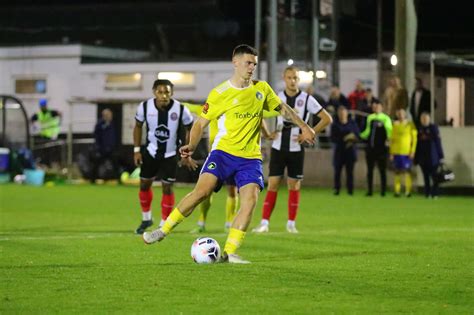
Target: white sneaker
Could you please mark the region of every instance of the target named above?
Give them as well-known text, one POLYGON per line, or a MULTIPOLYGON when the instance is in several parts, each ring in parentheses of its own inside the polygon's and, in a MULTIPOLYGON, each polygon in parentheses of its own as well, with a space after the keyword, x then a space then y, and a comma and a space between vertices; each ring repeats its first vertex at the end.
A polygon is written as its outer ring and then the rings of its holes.
POLYGON ((239 256, 235 254, 229 254, 228 257, 228 261, 229 263, 240 264, 249 264, 252 262, 243 259, 239 256))
POLYGON ((295 234, 299 233, 295 226, 287 226, 287 231, 290 233, 295 234))
POLYGON ((142 237, 144 242, 147 244, 152 244, 156 242, 158 242, 164 239, 166 235, 166 234, 159 229, 158 229, 151 232, 147 232, 143 233, 142 237))
POLYGON ((252 232, 257 233, 264 233, 269 232, 269 226, 266 224, 260 224, 260 225, 253 229, 252 232))

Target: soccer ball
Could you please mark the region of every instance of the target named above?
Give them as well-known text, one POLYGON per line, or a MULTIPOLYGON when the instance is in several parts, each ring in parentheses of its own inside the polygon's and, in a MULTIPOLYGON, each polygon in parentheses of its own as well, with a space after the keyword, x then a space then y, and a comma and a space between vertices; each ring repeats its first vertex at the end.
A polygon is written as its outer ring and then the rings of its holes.
POLYGON ((213 263, 217 262, 220 256, 220 251, 221 253, 220 247, 217 241, 212 238, 208 237, 200 237, 193 242, 191 249, 191 256, 196 263, 201 264, 213 263))

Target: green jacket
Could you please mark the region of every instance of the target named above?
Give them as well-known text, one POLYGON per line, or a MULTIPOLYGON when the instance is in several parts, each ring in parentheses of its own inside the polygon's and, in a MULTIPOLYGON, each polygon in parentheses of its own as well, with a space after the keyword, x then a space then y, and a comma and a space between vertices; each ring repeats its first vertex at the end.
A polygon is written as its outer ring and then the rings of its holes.
POLYGON ((40 124, 41 129, 40 131, 40 135, 46 138, 52 139, 56 139, 60 131, 60 120, 59 116, 53 116, 52 112, 49 110, 45 111, 47 112, 40 111, 37 113, 38 121, 40 124))

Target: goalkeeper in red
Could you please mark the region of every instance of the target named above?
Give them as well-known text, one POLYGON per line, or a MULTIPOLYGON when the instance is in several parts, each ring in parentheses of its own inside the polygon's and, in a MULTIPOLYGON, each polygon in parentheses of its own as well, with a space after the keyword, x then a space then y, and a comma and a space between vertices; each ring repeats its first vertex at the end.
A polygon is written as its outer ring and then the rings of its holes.
POLYGON ((276 110, 300 127, 302 131, 302 141, 309 143, 314 143, 315 133, 287 104, 283 103, 271 88, 265 81, 253 81, 252 77, 256 68, 258 59, 256 50, 248 45, 239 45, 233 50, 232 62, 234 70, 233 76, 213 89, 209 95, 201 116, 192 127, 189 144, 180 148, 181 157, 190 157, 201 138, 203 130, 208 126, 211 120, 218 120, 218 132, 212 146, 211 151, 203 167, 195 189, 181 200, 160 229, 142 234, 144 241, 149 244, 163 240, 185 217, 189 216, 197 205, 214 191, 217 191, 226 180, 233 179, 238 187, 241 201, 239 210, 232 224, 224 248, 222 260, 231 263, 250 263, 236 255, 237 249, 241 246, 252 217, 257 201, 259 193, 264 188, 260 142, 261 122, 264 110, 276 110))

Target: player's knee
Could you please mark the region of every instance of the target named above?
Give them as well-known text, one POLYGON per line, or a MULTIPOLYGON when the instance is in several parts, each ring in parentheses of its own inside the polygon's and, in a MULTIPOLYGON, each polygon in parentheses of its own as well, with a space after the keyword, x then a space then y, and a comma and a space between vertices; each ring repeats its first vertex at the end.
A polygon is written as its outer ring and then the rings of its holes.
POLYGON ((140 183, 140 190, 143 191, 147 191, 151 188, 152 182, 151 180, 141 180, 140 183))
POLYGON ((202 189, 195 189, 193 192, 194 197, 200 202, 204 201, 205 200, 211 196, 212 192, 212 190, 204 189, 200 188, 202 189))
POLYGON ((163 194, 164 194, 168 195, 173 193, 172 184, 170 183, 163 183, 162 188, 163 194))

